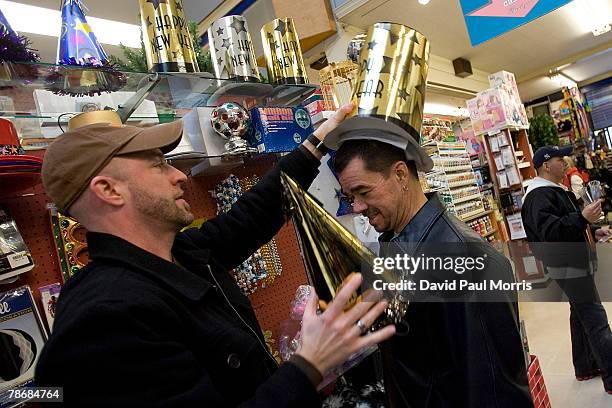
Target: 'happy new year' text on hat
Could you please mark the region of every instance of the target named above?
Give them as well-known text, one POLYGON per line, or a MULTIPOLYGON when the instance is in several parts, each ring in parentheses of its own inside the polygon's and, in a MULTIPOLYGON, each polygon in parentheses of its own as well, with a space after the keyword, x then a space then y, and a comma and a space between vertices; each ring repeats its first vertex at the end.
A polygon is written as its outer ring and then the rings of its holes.
POLYGON ((356 106, 351 116, 326 136, 325 145, 335 150, 344 142, 350 140, 365 139, 376 140, 391 144, 404 150, 408 160, 413 160, 419 170, 428 171, 433 167, 433 161, 419 145, 428 68, 429 42, 420 32, 403 25, 392 23, 376 23, 368 29, 367 38, 360 55, 358 78, 353 89, 352 100, 356 106))

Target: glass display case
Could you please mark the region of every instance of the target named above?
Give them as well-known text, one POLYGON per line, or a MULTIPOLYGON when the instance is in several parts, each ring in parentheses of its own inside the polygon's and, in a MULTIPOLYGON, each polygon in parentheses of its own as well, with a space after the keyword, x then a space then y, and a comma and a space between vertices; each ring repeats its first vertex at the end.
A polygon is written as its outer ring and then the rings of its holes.
MULTIPOLYGON (((115 92, 92 96, 63 96, 54 94, 47 90, 50 76, 58 72, 62 73, 67 89, 72 81, 81 81, 88 77, 94 78, 98 69, 48 64, 5 63, 0 66, 0 112, 2 116, 19 120, 28 119, 39 119, 41 127, 56 127, 65 125, 71 116, 84 111, 107 108, 117 110, 125 121, 150 121, 155 118, 161 122, 181 117, 195 107, 209 107, 216 106, 228 101, 239 103, 247 109, 254 106, 296 106, 319 87, 310 84, 300 85, 283 85, 273 86, 265 83, 239 82, 232 80, 214 78, 210 73, 146 73, 124 72, 127 84, 115 92)), ((44 137, 53 137, 42 132, 44 137)), ((22 137, 32 137, 26 133, 22 137)))

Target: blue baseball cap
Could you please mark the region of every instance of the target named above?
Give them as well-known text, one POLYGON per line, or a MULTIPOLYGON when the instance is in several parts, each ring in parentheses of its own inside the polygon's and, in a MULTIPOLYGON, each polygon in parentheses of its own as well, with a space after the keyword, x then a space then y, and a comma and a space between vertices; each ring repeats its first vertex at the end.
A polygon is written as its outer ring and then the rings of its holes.
POLYGON ((535 153, 533 157, 533 163, 535 168, 537 169, 543 165, 543 163, 549 160, 554 157, 562 157, 571 155, 573 151, 573 146, 568 146, 561 148, 558 146, 547 145, 539 148, 535 153))

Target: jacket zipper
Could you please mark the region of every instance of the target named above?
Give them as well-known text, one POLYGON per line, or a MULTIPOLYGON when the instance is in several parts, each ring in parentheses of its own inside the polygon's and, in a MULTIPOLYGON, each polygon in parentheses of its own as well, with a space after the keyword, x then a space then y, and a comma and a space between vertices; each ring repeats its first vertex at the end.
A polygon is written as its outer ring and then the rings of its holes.
MULTIPOLYGON (((276 360, 269 351, 266 345, 262 341, 260 337, 258 336, 256 331, 252 328, 235 308, 233 304, 232 304, 214 275, 210 266, 207 264, 206 266, 210 275, 216 286, 218 291, 220 292, 226 303, 238 318, 243 324, 255 337, 258 343, 264 351, 267 356, 273 361, 275 366, 277 367, 279 366, 276 360)), ((270 375, 273 373, 269 373, 270 375)))

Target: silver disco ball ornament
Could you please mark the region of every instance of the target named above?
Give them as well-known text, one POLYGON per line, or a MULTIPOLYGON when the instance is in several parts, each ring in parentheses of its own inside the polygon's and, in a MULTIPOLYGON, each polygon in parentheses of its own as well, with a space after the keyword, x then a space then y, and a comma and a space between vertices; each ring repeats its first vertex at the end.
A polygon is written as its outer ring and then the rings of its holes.
POLYGON ((256 149, 249 147, 248 143, 243 137, 250 125, 250 117, 248 112, 239 104, 232 102, 227 102, 215 108, 212 112, 211 119, 212 127, 217 134, 228 141, 225 143, 226 155, 236 155, 256 152, 256 149))

